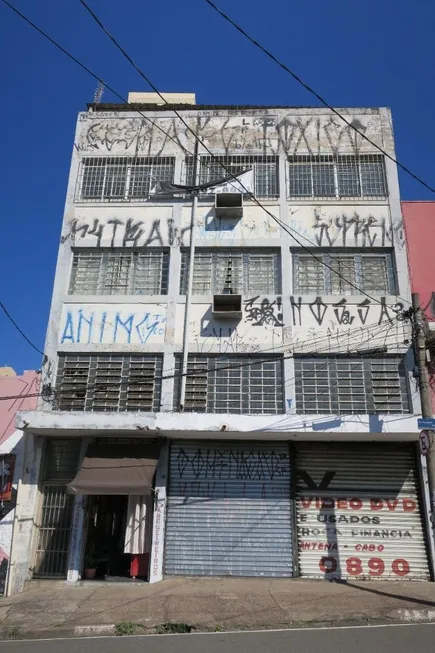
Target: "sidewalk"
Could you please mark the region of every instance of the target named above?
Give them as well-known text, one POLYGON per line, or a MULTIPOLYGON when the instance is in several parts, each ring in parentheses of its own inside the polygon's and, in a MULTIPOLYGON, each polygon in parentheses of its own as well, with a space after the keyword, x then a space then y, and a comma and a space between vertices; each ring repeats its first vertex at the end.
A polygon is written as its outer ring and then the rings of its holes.
POLYGON ((88 582, 78 586, 70 586, 58 581, 33 581, 26 592, 12 597, 0 599, 0 639, 9 638, 68 636, 77 634, 82 626, 112 626, 90 631, 89 635, 101 632, 115 632, 115 624, 141 624, 137 632, 155 632, 155 627, 170 623, 182 623, 200 630, 214 630, 278 628, 320 624, 340 624, 401 621, 424 621, 435 620, 435 583, 401 582, 367 582, 335 583, 323 581, 252 579, 210 579, 177 577, 152 585, 135 585, 88 582))

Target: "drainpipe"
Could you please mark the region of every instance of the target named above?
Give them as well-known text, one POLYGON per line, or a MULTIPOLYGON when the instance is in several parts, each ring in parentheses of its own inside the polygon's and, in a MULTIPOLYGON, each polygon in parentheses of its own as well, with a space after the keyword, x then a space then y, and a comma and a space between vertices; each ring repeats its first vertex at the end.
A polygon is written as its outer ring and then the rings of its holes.
MULTIPOLYGON (((191 302, 193 283, 194 257, 195 251, 195 235, 196 217, 198 201, 198 191, 193 191, 190 230, 191 235, 190 240, 188 282, 186 296, 184 322, 183 345, 182 370, 180 399, 179 410, 184 412, 185 394, 186 394, 188 351, 190 331, 190 322, 191 302)), ((198 140, 195 140, 193 177, 195 186, 199 184, 199 167, 198 144, 198 140)))

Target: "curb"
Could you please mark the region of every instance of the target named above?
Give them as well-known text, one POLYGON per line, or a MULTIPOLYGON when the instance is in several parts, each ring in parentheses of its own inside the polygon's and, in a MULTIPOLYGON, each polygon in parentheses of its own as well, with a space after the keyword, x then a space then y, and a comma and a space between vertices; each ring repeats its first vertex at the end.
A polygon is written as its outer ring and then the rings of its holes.
POLYGON ((425 609, 417 610, 400 609, 391 614, 391 616, 399 621, 406 622, 431 622, 435 621, 435 610, 429 610, 425 609))
POLYGON ((108 624, 106 625, 98 625, 76 626, 74 629, 74 636, 79 637, 106 636, 112 636, 116 634, 116 624, 108 624))
MULTIPOLYGON (((304 622, 296 621, 289 621, 285 623, 258 626, 230 627, 220 630, 220 634, 227 632, 248 632, 252 630, 265 631, 278 629, 289 630, 296 628, 324 628, 333 627, 337 628, 350 626, 359 627, 382 625, 394 625, 435 622, 435 610, 427 609, 398 609, 385 614, 383 617, 360 617, 340 620, 324 621, 308 621, 304 622)), ((111 637, 116 636, 116 624, 96 624, 71 627, 64 627, 29 630, 18 628, 0 629, 0 643, 6 641, 57 639, 68 639, 92 637, 111 637)), ((195 634, 206 634, 210 632, 206 627, 197 626, 195 634)), ((151 631, 143 632, 143 636, 156 634, 151 626, 151 631)))

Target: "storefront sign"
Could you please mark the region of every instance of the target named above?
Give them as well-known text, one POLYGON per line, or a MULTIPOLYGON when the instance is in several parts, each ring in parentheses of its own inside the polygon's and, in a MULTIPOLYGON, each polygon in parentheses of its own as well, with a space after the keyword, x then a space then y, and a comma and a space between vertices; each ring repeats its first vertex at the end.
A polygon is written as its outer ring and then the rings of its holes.
POLYGON ((403 577, 410 573, 410 562, 399 553, 406 550, 405 542, 412 541, 418 521, 414 517, 418 511, 417 500, 411 497, 384 498, 374 497, 362 497, 299 496, 299 545, 300 553, 318 551, 317 569, 326 576, 335 576, 339 573, 341 577, 350 576, 379 577, 384 575, 403 577))
POLYGON ((417 479, 415 449, 406 445, 385 446, 373 444, 364 445, 326 444, 312 446, 299 444, 297 451, 299 467, 296 471, 297 499, 298 551, 300 573, 304 577, 335 579, 427 579, 429 570, 417 479))

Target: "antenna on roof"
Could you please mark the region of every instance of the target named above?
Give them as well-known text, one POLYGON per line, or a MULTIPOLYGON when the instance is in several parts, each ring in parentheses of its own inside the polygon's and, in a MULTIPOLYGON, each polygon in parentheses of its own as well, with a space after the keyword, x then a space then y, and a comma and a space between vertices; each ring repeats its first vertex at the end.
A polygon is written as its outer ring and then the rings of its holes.
POLYGON ((99 104, 101 101, 104 91, 105 87, 104 82, 103 80, 99 80, 94 94, 94 104, 99 104))

